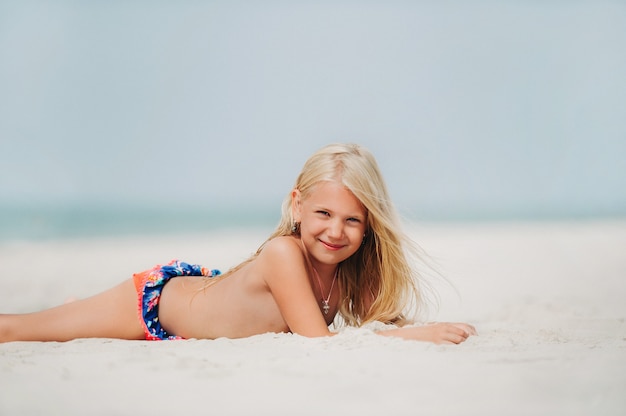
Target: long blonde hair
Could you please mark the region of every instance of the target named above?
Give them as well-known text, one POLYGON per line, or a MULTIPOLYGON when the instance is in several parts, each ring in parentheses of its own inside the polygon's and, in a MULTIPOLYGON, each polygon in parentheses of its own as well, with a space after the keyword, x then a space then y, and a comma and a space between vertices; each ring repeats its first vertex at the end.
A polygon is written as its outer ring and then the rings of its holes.
MULTIPOLYGON (((419 286, 420 280, 415 261, 420 257, 417 248, 402 230, 397 212, 389 197, 388 191, 375 158, 367 149, 355 144, 331 144, 320 149, 307 160, 293 187, 299 190, 305 200, 315 185, 323 181, 339 181, 354 194, 367 210, 367 230, 364 242, 357 252, 340 264, 337 277, 340 294, 339 314, 348 325, 361 325, 369 322, 406 323, 408 313, 417 312, 422 302, 419 286)), ((277 237, 292 235, 294 223, 291 191, 283 201, 281 219, 276 229, 251 258, 229 271, 227 275, 237 270, 257 257, 267 242, 277 237)))

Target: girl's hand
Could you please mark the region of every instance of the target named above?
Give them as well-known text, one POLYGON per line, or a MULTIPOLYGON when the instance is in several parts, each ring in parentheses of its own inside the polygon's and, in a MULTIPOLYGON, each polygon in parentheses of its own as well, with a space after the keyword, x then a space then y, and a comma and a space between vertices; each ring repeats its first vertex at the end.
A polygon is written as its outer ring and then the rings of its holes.
POLYGON ((438 344, 458 344, 464 342, 470 335, 477 335, 476 329, 471 325, 464 323, 429 323, 429 324, 421 326, 399 328, 386 331, 379 332, 380 335, 397 336, 405 339, 432 342, 438 344))

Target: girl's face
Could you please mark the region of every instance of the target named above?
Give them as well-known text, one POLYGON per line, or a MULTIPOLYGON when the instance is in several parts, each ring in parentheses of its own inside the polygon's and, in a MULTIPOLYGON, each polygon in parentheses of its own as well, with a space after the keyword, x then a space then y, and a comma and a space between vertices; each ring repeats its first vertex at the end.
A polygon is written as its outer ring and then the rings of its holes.
POLYGON ((302 198, 299 190, 293 190, 292 197, 295 221, 300 222, 300 230, 301 238, 315 266, 319 267, 323 265, 334 266, 354 254, 360 247, 366 230, 367 218, 367 212, 365 208, 355 196, 340 183, 328 181, 317 184, 306 198, 302 198))

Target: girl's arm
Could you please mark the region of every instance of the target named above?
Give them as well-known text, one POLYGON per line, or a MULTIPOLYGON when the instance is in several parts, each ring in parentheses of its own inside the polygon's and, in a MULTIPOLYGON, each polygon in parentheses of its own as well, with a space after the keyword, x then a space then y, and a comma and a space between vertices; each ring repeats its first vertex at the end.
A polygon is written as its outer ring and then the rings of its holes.
POLYGON ((291 332, 308 337, 329 336, 335 334, 330 332, 312 290, 308 275, 305 261, 301 250, 293 240, 286 238, 275 238, 266 244, 256 261, 259 268, 278 306, 282 316, 291 332))
POLYGON ((465 341, 470 335, 477 335, 475 328, 471 325, 464 323, 431 323, 423 326, 412 326, 393 329, 377 332, 378 334, 386 336, 394 336, 410 340, 427 341, 439 344, 458 344, 465 341))
MULTIPOLYGON (((380 335, 398 337, 409 340, 427 341, 439 344, 457 344, 463 342, 471 335, 477 335, 475 328, 469 324, 461 323, 433 323, 422 326, 404 326, 411 323, 400 319, 393 323, 401 327, 401 328, 376 332, 380 335)), ((378 290, 371 290, 365 300, 365 307, 369 309, 373 303, 375 298, 374 293, 378 290)))

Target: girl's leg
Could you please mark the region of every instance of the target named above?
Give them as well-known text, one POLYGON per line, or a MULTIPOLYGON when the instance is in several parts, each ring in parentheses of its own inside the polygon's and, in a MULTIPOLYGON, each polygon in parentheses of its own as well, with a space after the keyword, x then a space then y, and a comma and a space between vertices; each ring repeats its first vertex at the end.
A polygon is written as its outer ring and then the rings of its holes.
POLYGON ((138 317, 138 306, 137 293, 131 278, 114 287, 92 297, 64 304, 44 311, 26 314, 6 315, 0 315, 0 342, 15 341, 65 341, 77 338, 103 338, 144 339, 144 333, 138 317))

